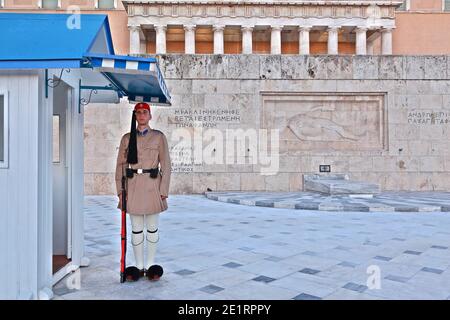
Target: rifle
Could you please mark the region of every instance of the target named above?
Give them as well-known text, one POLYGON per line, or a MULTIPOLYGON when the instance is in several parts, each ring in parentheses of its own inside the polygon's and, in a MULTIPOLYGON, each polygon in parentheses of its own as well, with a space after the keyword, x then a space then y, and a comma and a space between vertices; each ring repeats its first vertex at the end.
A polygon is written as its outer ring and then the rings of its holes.
POLYGON ((126 274, 125 270, 126 264, 126 256, 127 242, 126 219, 126 202, 127 198, 126 189, 126 178, 124 175, 122 178, 122 191, 121 196, 122 204, 121 208, 122 212, 121 221, 121 249, 120 272, 120 282, 122 283, 126 281, 126 274))

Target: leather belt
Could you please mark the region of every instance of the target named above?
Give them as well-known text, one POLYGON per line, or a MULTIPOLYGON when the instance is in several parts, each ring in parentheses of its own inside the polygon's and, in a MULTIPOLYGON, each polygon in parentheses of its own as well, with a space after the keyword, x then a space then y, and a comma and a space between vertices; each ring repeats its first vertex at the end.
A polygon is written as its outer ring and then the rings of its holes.
POLYGON ((157 166, 156 168, 146 169, 141 169, 143 168, 138 169, 126 168, 126 175, 128 178, 132 178, 134 175, 135 174, 142 174, 149 173, 151 178, 156 178, 159 172, 159 168, 157 166))

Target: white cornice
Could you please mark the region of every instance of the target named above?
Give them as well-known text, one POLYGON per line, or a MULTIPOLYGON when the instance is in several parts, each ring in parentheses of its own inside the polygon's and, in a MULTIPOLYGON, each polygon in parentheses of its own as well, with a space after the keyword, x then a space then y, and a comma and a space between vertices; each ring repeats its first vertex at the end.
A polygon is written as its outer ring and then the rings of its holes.
POLYGON ((187 4, 204 4, 208 5, 213 4, 232 4, 241 5, 245 4, 266 5, 334 5, 352 6, 373 5, 373 4, 381 6, 399 6, 404 2, 401 0, 123 0, 123 4, 126 6, 129 4, 178 4, 182 5, 187 4))
POLYGON ((396 3, 400 4, 400 1, 358 1, 354 0, 328 1, 323 1, 301 0, 297 1, 289 0, 272 1, 262 0, 243 0, 239 1, 225 0, 220 1, 216 0, 212 0, 208 1, 204 0, 180 0, 176 1, 170 0, 127 0, 123 2, 129 17, 134 17, 138 16, 155 18, 159 17, 188 18, 200 17, 205 18, 258 18, 279 18, 294 19, 297 17, 315 17, 350 18, 354 17, 370 19, 379 18, 395 19, 395 7, 391 4, 396 3), (295 5, 285 5, 285 3, 295 3, 295 5), (385 5, 377 5, 377 3, 384 3, 385 5), (319 3, 324 3, 324 5, 316 5, 319 3), (363 3, 372 5, 361 5, 363 3), (358 3, 359 5, 352 5, 358 3))

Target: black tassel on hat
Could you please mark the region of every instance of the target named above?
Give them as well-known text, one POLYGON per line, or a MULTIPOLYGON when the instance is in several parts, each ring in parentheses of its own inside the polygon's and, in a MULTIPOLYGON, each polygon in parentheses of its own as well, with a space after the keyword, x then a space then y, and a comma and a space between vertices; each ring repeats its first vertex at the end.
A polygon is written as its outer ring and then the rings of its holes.
POLYGON ((128 150, 127 158, 127 162, 130 164, 134 164, 138 163, 137 144, 136 120, 136 113, 134 109, 133 111, 131 123, 130 136, 128 150))

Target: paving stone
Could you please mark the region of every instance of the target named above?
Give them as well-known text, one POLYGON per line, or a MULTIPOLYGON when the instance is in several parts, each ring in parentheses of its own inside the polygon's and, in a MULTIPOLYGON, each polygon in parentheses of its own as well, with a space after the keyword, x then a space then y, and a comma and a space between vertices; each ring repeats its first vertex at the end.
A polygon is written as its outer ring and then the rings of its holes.
POLYGON ((322 300, 320 299, 322 298, 311 295, 303 293, 302 293, 298 295, 293 298, 295 300, 322 300))
POLYGON ((384 261, 389 261, 393 259, 391 257, 379 256, 375 256, 374 259, 384 261))
POLYGON ((418 255, 422 254, 422 252, 411 250, 407 250, 403 252, 406 254, 414 255, 418 255))
POLYGON ((264 276, 260 275, 262 276, 259 276, 251 280, 253 280, 259 282, 269 283, 270 282, 276 280, 276 279, 270 277, 264 276))
POLYGON ((449 248, 446 246, 445 246, 434 245, 430 247, 434 249, 438 249, 445 250, 449 248))
POLYGON ((224 290, 224 288, 214 285, 209 285, 204 287, 203 287, 198 290, 200 290, 207 293, 215 293, 224 290))
POLYGON ((367 286, 363 285, 361 285, 354 283, 350 282, 343 286, 343 288, 354 291, 361 292, 361 293, 367 290, 367 286))
POLYGON ((421 269, 421 271, 426 272, 434 273, 437 274, 441 274, 445 271, 443 270, 442 270, 434 268, 425 267, 421 269))
POLYGON ((338 264, 338 265, 351 268, 355 268, 357 265, 357 264, 350 262, 344 261, 338 264))
POLYGON ((409 278, 395 275, 389 275, 384 278, 392 281, 393 281, 405 283, 406 282, 410 279, 409 278))
POLYGON ((243 265, 238 263, 232 262, 230 262, 223 265, 223 266, 231 268, 236 268, 241 266, 243 265))
POLYGON ((316 274, 320 272, 320 270, 317 270, 309 268, 305 268, 299 271, 299 272, 307 274, 311 274, 312 275, 316 274))
POLYGON ((189 275, 195 273, 195 271, 184 269, 174 272, 179 275, 189 275))

